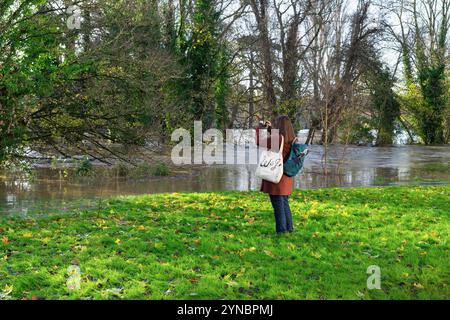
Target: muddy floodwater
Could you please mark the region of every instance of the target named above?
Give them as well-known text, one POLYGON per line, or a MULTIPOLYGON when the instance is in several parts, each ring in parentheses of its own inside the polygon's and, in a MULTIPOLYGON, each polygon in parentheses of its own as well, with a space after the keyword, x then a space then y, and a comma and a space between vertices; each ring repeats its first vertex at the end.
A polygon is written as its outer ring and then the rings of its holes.
MULTIPOLYGON (((57 212, 68 210, 72 206, 94 206, 103 198, 112 196, 123 195, 180 192, 202 192, 228 190, 257 190, 260 183, 255 176, 255 165, 215 165, 198 168, 184 166, 181 173, 165 177, 158 177, 139 180, 122 178, 67 180, 61 177, 58 170, 38 169, 33 179, 13 177, 3 172, 0 179, 0 214, 33 214, 57 212)), ((441 185, 450 183, 450 146, 405 146, 383 147, 332 146, 328 148, 326 173, 323 159, 324 147, 317 145, 312 145, 302 173, 295 180, 295 186, 302 189, 332 187, 358 187, 396 185, 441 185)), ((246 152, 244 147, 237 152, 246 152)))

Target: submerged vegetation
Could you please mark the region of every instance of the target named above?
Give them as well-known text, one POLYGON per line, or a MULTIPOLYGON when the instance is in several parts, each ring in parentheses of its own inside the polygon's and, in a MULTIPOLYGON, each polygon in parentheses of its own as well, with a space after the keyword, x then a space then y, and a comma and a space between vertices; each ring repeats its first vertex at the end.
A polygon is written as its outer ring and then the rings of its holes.
POLYGON ((298 190, 290 197, 295 225, 295 233, 279 236, 274 235, 273 213, 265 194, 254 192, 163 194, 113 198, 101 201, 95 208, 76 209, 64 214, 48 212, 32 217, 0 216, 0 299, 107 299, 219 299, 223 298, 234 299, 446 299, 450 298, 448 283, 450 218, 448 209, 450 186, 437 187, 404 187, 298 190), (381 268, 381 290, 368 290, 367 285, 367 268, 373 264, 381 268), (80 270, 80 288, 72 287, 73 270, 80 270))
POLYGON ((115 179, 120 178, 137 180, 147 178, 169 176, 171 173, 171 168, 164 162, 158 162, 151 164, 144 162, 135 165, 131 165, 127 163, 120 163, 110 166, 94 166, 87 158, 77 163, 74 168, 66 167, 57 167, 49 168, 53 173, 57 173, 61 179, 70 180, 81 180, 85 181, 91 179, 115 179))

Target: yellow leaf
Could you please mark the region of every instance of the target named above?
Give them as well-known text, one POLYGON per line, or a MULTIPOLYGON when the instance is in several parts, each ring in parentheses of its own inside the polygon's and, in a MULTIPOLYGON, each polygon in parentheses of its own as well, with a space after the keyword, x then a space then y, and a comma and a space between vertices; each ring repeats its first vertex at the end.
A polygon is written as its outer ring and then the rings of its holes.
POLYGON ((27 233, 23 234, 23 237, 28 238, 32 238, 33 236, 34 235, 30 232, 25 232, 27 233))
POLYGON ((120 244, 123 242, 119 239, 116 239, 115 242, 116 244, 120 244))
POLYGON ((145 226, 141 225, 140 226, 139 225, 137 229, 141 231, 145 230, 145 226))
POLYGON ((46 237, 42 239, 42 242, 47 243, 51 240, 49 237, 46 237))
POLYGON ((274 256, 274 255, 271 251, 267 250, 264 250, 264 253, 269 256, 273 258, 274 256))
POLYGON ((422 285, 419 283, 413 283, 413 285, 415 288, 422 289, 424 288, 423 285, 422 285))

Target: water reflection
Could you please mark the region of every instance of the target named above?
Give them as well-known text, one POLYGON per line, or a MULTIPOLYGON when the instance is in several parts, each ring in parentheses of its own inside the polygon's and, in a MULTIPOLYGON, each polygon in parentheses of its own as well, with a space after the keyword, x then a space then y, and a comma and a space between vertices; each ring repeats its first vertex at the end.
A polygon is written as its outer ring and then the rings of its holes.
MULTIPOLYGON (((229 166, 225 165, 199 168, 186 168, 190 174, 174 177, 168 177, 133 181, 119 178, 115 179, 72 181, 61 179, 58 170, 38 169, 37 178, 31 181, 23 178, 8 178, 4 177, 0 179, 0 212, 28 213, 30 208, 38 208, 37 211, 44 211, 54 207, 60 210, 70 204, 71 200, 90 200, 108 196, 169 192, 237 190, 258 190, 260 183, 255 176, 255 165, 229 166)), ((450 146, 425 147, 421 146, 402 146, 382 148, 333 146, 329 148, 328 174, 324 176, 322 159, 324 150, 321 146, 315 145, 311 147, 311 153, 300 176, 295 178, 295 188, 347 187, 385 185, 430 184, 448 184, 450 180, 450 146)), ((239 152, 245 152, 244 148, 239 152)))

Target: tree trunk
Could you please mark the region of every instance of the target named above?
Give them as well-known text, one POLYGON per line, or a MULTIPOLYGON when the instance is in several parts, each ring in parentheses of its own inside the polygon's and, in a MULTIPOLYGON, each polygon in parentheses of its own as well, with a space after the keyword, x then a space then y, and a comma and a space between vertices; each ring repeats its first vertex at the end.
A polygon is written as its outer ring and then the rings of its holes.
POLYGON ((248 124, 248 128, 253 128, 254 124, 254 55, 252 51, 250 53, 250 62, 249 83, 249 113, 248 124))
POLYGON ((262 72, 264 96, 267 110, 270 114, 272 121, 274 121, 277 115, 276 104, 277 103, 274 85, 274 78, 272 57, 272 53, 271 51, 272 45, 269 34, 268 27, 267 11, 268 1, 266 0, 251 0, 250 4, 256 20, 259 33, 259 43, 261 52, 262 66, 263 64, 262 72))

